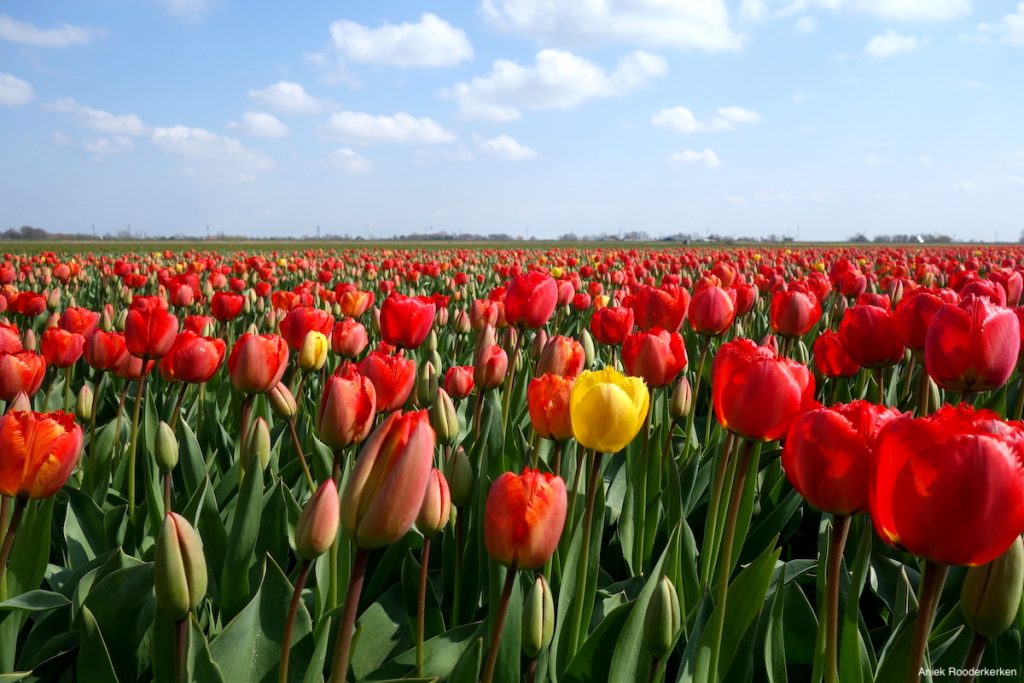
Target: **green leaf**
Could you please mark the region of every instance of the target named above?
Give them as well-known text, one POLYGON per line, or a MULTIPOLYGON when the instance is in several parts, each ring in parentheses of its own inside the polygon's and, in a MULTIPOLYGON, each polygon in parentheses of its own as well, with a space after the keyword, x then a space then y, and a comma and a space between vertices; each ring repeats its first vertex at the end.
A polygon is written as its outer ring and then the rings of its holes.
POLYGON ((250 596, 250 571, 255 561, 254 551, 258 537, 262 518, 263 490, 263 472, 257 465, 248 469, 243 478, 226 549, 227 553, 221 577, 220 590, 222 607, 228 615, 234 615, 240 610, 250 596))
POLYGON ((372 637, 360 638, 353 643, 351 658, 351 665, 354 676, 358 680, 365 677, 385 663, 403 641, 408 645, 409 630, 406 625, 407 621, 401 588, 397 585, 393 586, 367 608, 358 618, 356 628, 359 633, 372 634, 372 637))
POLYGON ((32 590, 0 603, 0 611, 43 612, 72 604, 64 595, 43 590, 32 590))
POLYGON ((112 571, 96 581, 84 603, 84 608, 88 608, 94 617, 102 634, 118 679, 125 681, 137 681, 150 664, 150 633, 156 608, 155 597, 153 591, 153 563, 146 563, 112 571))
MULTIPOLYGON (((449 674, 476 639, 480 638, 483 628, 480 621, 458 627, 425 642, 424 647, 425 660, 424 675, 443 677, 449 674)), ((379 683, 408 676, 415 671, 415 648, 404 652, 367 676, 365 680, 379 683)))
POLYGON ((484 643, 483 638, 477 638, 464 652, 447 678, 447 683, 477 683, 480 675, 484 653, 484 643))
POLYGON ((65 490, 69 500, 64 522, 64 535, 68 551, 68 563, 71 568, 87 563, 108 549, 104 521, 104 514, 91 497, 81 491, 68 487, 65 490))
POLYGON ((558 680, 567 683, 585 683, 614 680, 609 677, 609 671, 619 638, 631 613, 634 603, 626 603, 612 610, 586 640, 558 680))
POLYGON ((80 612, 80 643, 76 663, 76 679, 82 683, 117 683, 118 679, 111 661, 110 655, 103 636, 97 623, 91 612, 87 607, 83 607, 80 612))

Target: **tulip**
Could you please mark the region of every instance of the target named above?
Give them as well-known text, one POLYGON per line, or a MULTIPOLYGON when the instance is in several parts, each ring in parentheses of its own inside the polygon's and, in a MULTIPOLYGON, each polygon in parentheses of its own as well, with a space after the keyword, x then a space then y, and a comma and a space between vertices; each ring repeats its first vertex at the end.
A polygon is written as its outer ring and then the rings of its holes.
POLYGON ((320 440, 329 447, 337 451, 364 440, 370 432, 375 414, 377 397, 375 387, 369 378, 362 375, 352 363, 346 362, 333 374, 326 379, 317 414, 317 433, 320 440))
POLYGON ((216 292, 210 300, 210 310, 213 317, 222 322, 226 322, 238 317, 242 311, 245 299, 242 295, 230 292, 216 292))
POLYGON ((966 623, 979 636, 992 639, 1010 628, 1018 612, 1024 587, 1024 541, 1019 537, 1013 541, 1008 550, 987 564, 971 567, 967 571, 961 590, 960 606, 966 623))
POLYGON ((659 580, 654 592, 648 604, 643 631, 643 642, 655 661, 652 665, 656 667, 671 651, 681 627, 681 613, 678 595, 672 582, 664 575, 659 580))
POLYGON ((428 297, 409 297, 393 292, 381 305, 380 324, 382 339, 387 343, 400 348, 411 349, 418 348, 424 341, 432 329, 436 308, 434 302, 428 297))
POLYGON ((627 305, 634 311, 636 325, 642 330, 660 327, 672 332, 678 331, 687 315, 688 308, 690 304, 690 295, 686 290, 674 285, 670 285, 660 288, 642 287, 628 299, 627 305))
POLYGON ((543 574, 537 574, 524 604, 522 618, 522 632, 521 639, 523 654, 529 659, 536 659, 548 648, 553 638, 555 619, 554 602, 550 588, 543 574))
POLYGON ((161 473, 168 474, 176 467, 179 457, 179 444, 174 432, 170 425, 165 422, 161 421, 158 426, 155 441, 155 458, 161 473))
POLYGON ((941 388, 971 393, 995 389, 1005 384, 1015 367, 1020 349, 1020 330, 1016 315, 1011 309, 999 307, 976 295, 970 295, 957 305, 947 304, 936 312, 928 329, 925 345, 925 366, 929 374, 941 388))
POLYGON ((392 413, 367 439, 348 479, 342 497, 342 523, 346 532, 360 548, 373 549, 395 542, 408 532, 420 511, 432 464, 435 437, 426 411, 405 413, 392 413))
POLYGON ((377 350, 367 355, 358 365, 359 373, 370 380, 375 390, 376 408, 378 412, 389 412, 400 409, 406 402, 410 395, 414 386, 416 377, 416 365, 414 360, 400 355, 390 355, 377 350))
POLYGON ((366 329, 362 324, 352 319, 346 319, 336 323, 331 333, 331 347, 333 352, 345 358, 354 359, 368 346, 368 337, 366 329))
POLYGON ((69 306, 61 315, 58 323, 59 327, 70 332, 79 334, 86 338, 92 335, 97 328, 99 321, 99 314, 93 311, 83 308, 75 306, 69 306))
POLYGON ((460 430, 458 416, 455 406, 451 398, 443 388, 439 388, 435 399, 429 409, 430 421, 439 442, 446 445, 451 445, 457 438, 460 430))
POLYGON ((848 378, 854 376, 860 369, 860 365, 850 357, 836 332, 832 330, 824 330, 815 340, 813 347, 813 356, 815 367, 824 377, 835 378, 848 378))
POLYGON ((288 349, 284 339, 277 335, 270 334, 260 335, 245 332, 236 342, 228 360, 228 367, 231 380, 236 389, 246 394, 262 393, 278 384, 283 376, 286 368, 288 353, 288 349))
POLYGON ((157 297, 135 297, 125 319, 125 341, 129 353, 144 359, 157 359, 162 357, 168 352, 174 341, 178 332, 178 319, 167 311, 165 300, 157 297))
POLYGON ((309 372, 319 371, 326 363, 329 344, 327 337, 322 333, 312 329, 306 336, 301 346, 298 359, 300 368, 304 371, 309 372))
POLYGON ((744 338, 723 344, 716 356, 712 371, 712 402, 716 418, 723 427, 753 441, 773 441, 783 436, 795 420, 813 400, 814 386, 813 377, 807 367, 789 359, 778 357, 773 350, 744 338))
POLYGON ((96 330, 87 340, 83 350, 86 362, 91 367, 102 372, 112 370, 119 365, 128 354, 126 343, 121 333, 96 330))
POLYGON ((287 343, 288 347, 296 351, 300 350, 309 332, 316 331, 325 336, 330 334, 334 321, 333 316, 323 310, 309 306, 300 306, 290 310, 281 321, 280 326, 281 335, 287 343))
POLYGON ((495 344, 493 344, 480 349, 475 358, 473 383, 482 390, 493 389, 501 385, 506 376, 509 361, 505 350, 495 344))
POLYGON ((898 333, 894 316, 888 310, 872 305, 859 304, 846 310, 840 323, 838 333, 843 346, 851 358, 860 365, 867 368, 880 368, 897 363, 903 358, 904 345, 898 333))
POLYGON ((556 281, 549 276, 538 271, 532 271, 527 274, 514 276, 507 286, 504 299, 505 318, 510 325, 534 329, 544 326, 552 316, 557 303, 558 291, 556 281))
POLYGON ((533 428, 540 437, 559 441, 565 441, 573 436, 573 427, 570 412, 570 399, 575 381, 574 378, 555 374, 544 374, 531 380, 527 388, 527 406, 533 428))
POLYGON ((505 327, 507 323, 505 316, 505 307, 503 301, 496 301, 485 299, 477 299, 472 302, 469 315, 472 329, 478 331, 483 329, 488 326, 495 328, 505 327))
POLYGON ((445 373, 444 388, 449 395, 454 399, 461 399, 467 397, 472 391, 474 386, 473 373, 473 366, 453 366, 445 373))
POLYGON ((819 320, 822 314, 821 308, 817 298, 808 288, 801 286, 794 286, 787 290, 778 290, 774 293, 771 301, 770 316, 772 330, 777 334, 786 337, 801 337, 809 332, 819 320))
POLYGON ((568 337, 557 335, 550 338, 544 348, 537 365, 536 371, 538 375, 549 373, 572 377, 577 376, 583 369, 586 358, 583 346, 577 341, 568 337))
MULTIPOLYGON (((0 322, 0 353, 17 353, 23 349, 20 332, 16 326, 6 323, 0 322)), ((4 300, 1 296, 0 300, 4 300)))
MULTIPOLYGON (((693 409, 693 393, 691 384, 687 378, 683 377, 675 386, 669 400, 669 411, 672 419, 677 420, 689 416, 693 409)), ((668 435, 671 436, 671 430, 668 435)))
POLYGON ((602 344, 611 345, 618 345, 622 343, 627 335, 631 333, 634 325, 634 314, 633 309, 624 306, 599 308, 591 318, 589 328, 594 339, 602 344))
POLYGON ((934 315, 946 303, 958 303, 959 297, 950 290, 935 291, 921 288, 903 297, 897 305, 894 312, 897 332, 906 347, 918 352, 924 351, 927 332, 934 315))
POLYGON ((157 540, 154 558, 154 577, 157 606, 172 619, 179 620, 186 618, 189 612, 197 607, 205 596, 207 588, 207 569, 201 538, 185 518, 173 512, 168 512, 164 518, 163 526, 157 540))
POLYGON ((430 473, 423 501, 416 522, 416 527, 424 537, 428 538, 442 529, 448 524, 451 506, 451 499, 449 485, 441 471, 435 468, 430 473))
POLYGON ((670 333, 663 329, 655 327, 649 330, 627 336, 622 346, 622 358, 627 372, 631 375, 642 377, 649 387, 661 387, 670 384, 687 365, 686 348, 680 333, 670 333))
POLYGON ((343 314, 352 318, 360 318, 373 304, 374 300, 374 296, 373 292, 367 291, 360 291, 348 284, 348 288, 343 292, 338 294, 338 300, 339 306, 343 314))
POLYGON ((463 448, 459 446, 451 452, 445 465, 445 477, 449 483, 452 502, 456 507, 464 507, 470 504, 473 493, 475 477, 473 468, 463 448))
POLYGON ((439 376, 434 364, 428 360, 422 364, 417 374, 415 385, 415 400, 418 407, 429 407, 435 400, 439 386, 439 376))
POLYGON ((222 339, 202 336, 190 331, 185 331, 178 335, 168 352, 160 361, 160 374, 166 381, 177 381, 193 384, 205 383, 214 376, 222 364, 226 349, 225 343, 222 339))
POLYGON ((0 400, 10 401, 18 394, 22 392, 30 397, 34 396, 41 386, 46 371, 46 362, 43 356, 30 351, 20 351, 15 353, 0 353, 0 400))
POLYGON ((729 329, 734 321, 736 313, 735 308, 734 292, 715 286, 706 286, 696 291, 689 303, 688 316, 691 327, 699 334, 710 336, 719 336, 729 329))
POLYGON ((294 535, 296 552, 303 560, 313 560, 327 551, 336 539, 340 520, 340 506, 338 492, 333 481, 324 481, 304 507, 296 523, 294 535))
POLYGON ((49 413, 41 413, 30 411, 8 411, 0 420, 0 483, 0 494, 11 497, 28 498, 45 498, 53 495, 64 485, 79 460, 83 443, 83 435, 72 414, 60 411, 49 413))
POLYGON ((50 327, 45 330, 40 340, 40 350, 48 365, 59 368, 68 368, 76 363, 83 353, 85 338, 80 334, 67 331, 58 327, 50 327))
POLYGON ((247 432, 243 435, 240 452, 240 475, 254 465, 258 465, 261 470, 265 471, 269 463, 271 455, 271 440, 269 426, 266 420, 262 416, 256 418, 248 428, 247 432))
POLYGON ((75 409, 75 415, 80 421, 87 422, 92 420, 94 413, 94 394, 92 389, 88 383, 84 383, 81 388, 76 398, 75 409))
POLYGON ((634 377, 626 377, 611 367, 598 371, 585 371, 576 379, 570 398, 570 412, 572 428, 578 442, 587 448, 604 453, 615 453, 626 447, 639 432, 647 413, 650 397, 644 380, 634 377))
POLYGON ((298 406, 296 400, 286 384, 280 382, 267 392, 267 398, 275 415, 286 420, 290 420, 298 414, 298 406))

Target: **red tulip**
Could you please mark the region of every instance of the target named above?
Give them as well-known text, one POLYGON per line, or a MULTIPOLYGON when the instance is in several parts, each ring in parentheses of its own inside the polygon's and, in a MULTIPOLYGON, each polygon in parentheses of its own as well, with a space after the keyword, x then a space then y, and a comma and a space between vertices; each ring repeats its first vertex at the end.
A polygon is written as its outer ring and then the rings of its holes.
POLYGON ((62 329, 79 334, 88 339, 96 329, 99 321, 99 314, 91 310, 79 307, 69 307, 62 313, 58 324, 62 329))
POLYGON ((319 438, 324 444, 333 449, 341 449, 362 441, 369 433, 374 418, 376 403, 376 391, 370 379, 361 375, 353 363, 347 362, 341 365, 335 373, 328 377, 325 383, 318 409, 317 420, 317 430, 319 438))
POLYGON ((691 327, 700 334, 710 336, 717 336, 722 334, 730 328, 736 316, 734 292, 725 290, 716 286, 706 286, 696 291, 689 303, 688 316, 691 327))
POLYGON ((270 334, 260 335, 247 333, 238 338, 228 359, 229 374, 234 387, 246 394, 261 393, 273 387, 281 380, 286 368, 288 356, 288 349, 284 339, 277 335, 270 334))
POLYGON ((82 356, 85 342, 85 338, 80 334, 67 331, 58 327, 50 327, 45 330, 40 340, 40 351, 46 360, 47 364, 59 368, 64 368, 74 365, 82 356))
POLYGON ((501 301, 496 301, 488 299, 477 299, 472 302, 469 313, 471 322, 472 329, 478 331, 489 325, 494 328, 503 327, 507 325, 505 318, 504 303, 501 301))
POLYGON ((102 372, 114 369, 128 353, 127 347, 123 334, 116 332, 109 332, 97 329, 87 340, 84 347, 84 356, 88 365, 93 368, 102 372))
POLYGON ((480 389, 492 389, 501 385, 508 369, 508 358, 505 350, 495 343, 481 348, 476 355, 474 366, 474 382, 480 389))
POLYGON ((220 367, 225 355, 226 345, 222 339, 202 336, 190 331, 185 331, 178 335, 168 353, 161 359, 160 366, 161 376, 166 380, 197 384, 209 381, 220 367))
POLYGON ((627 336, 622 346, 622 360, 628 374, 643 378, 649 387, 661 387, 670 384, 686 366, 688 361, 685 345, 682 337, 678 332, 670 333, 660 328, 653 329, 627 336))
POLYGON ((537 365, 536 371, 538 375, 549 373, 572 377, 577 376, 583 369, 586 358, 583 346, 577 340, 564 336, 556 335, 549 339, 542 352, 537 365))
POLYGON ((1013 372, 1020 349, 1020 329, 1016 316, 1012 310, 995 305, 987 299, 971 294, 958 305, 946 304, 936 312, 928 329, 925 346, 925 363, 928 373, 940 387, 951 390, 975 392, 986 391, 1002 386, 1013 372))
POLYGON ((817 297, 805 287, 799 286, 794 286, 787 290, 778 290, 774 293, 771 301, 770 314, 772 330, 777 334, 788 337, 801 337, 809 332, 821 318, 822 312, 817 297))
POLYGON ((567 440, 573 436, 569 404, 574 378, 555 374, 545 374, 531 379, 527 391, 527 405, 532 425, 540 437, 559 441, 567 440))
POLYGON ((371 291, 361 291, 349 284, 345 285, 340 285, 335 291, 338 298, 338 303, 343 315, 353 318, 360 318, 373 304, 376 295, 371 291))
POLYGON ((331 334, 331 329, 334 323, 334 318, 324 310, 307 306, 299 306, 290 310, 280 324, 281 334, 291 349, 296 351, 300 350, 307 335, 311 331, 321 332, 325 337, 331 334))
POLYGON ((873 465, 873 450, 876 439, 882 428, 902 415, 898 410, 857 400, 850 403, 815 409, 801 415, 793 424, 788 433, 782 455, 782 465, 791 484, 812 505, 821 510, 835 514, 844 515, 867 512, 869 503, 869 483, 873 465))
POLYGON ((931 416, 917 419, 905 417, 894 422, 880 434, 870 492, 870 514, 879 535, 888 542, 913 554, 946 565, 982 565, 1000 556, 1024 530, 1024 423, 1001 421, 995 413, 962 404, 956 407, 946 406, 931 416))
POLYGON ((510 325, 532 329, 536 329, 545 325, 552 315, 557 303, 558 291, 556 281, 546 274, 536 271, 532 271, 527 274, 514 276, 507 286, 504 300, 505 318, 510 325))
POLYGON ((560 477, 526 468, 519 476, 507 471, 494 481, 487 498, 484 521, 484 538, 487 551, 492 558, 505 566, 523 569, 535 569, 544 565, 551 557, 557 547, 564 526, 567 507, 567 494, 564 482, 560 477))
POLYGON ((382 304, 380 314, 380 330, 383 341, 396 347, 408 349, 418 348, 428 336, 433 325, 436 307, 433 301, 428 297, 410 297, 394 292, 382 304))
POLYGON ((796 418, 810 406, 813 400, 814 380, 808 368, 790 359, 778 357, 772 349, 757 345, 749 339, 743 338, 721 345, 713 363, 712 398, 715 415, 722 426, 750 440, 773 441, 785 435, 796 418))
POLYGON ((463 399, 471 393, 474 385, 473 374, 473 366, 453 366, 446 372, 444 380, 444 390, 454 399, 463 399))
POLYGON ((859 304, 846 310, 839 326, 839 337, 849 356, 860 365, 867 368, 877 368, 895 364, 903 359, 904 345, 899 336, 893 314, 885 309, 871 305, 859 304))
POLYGON ((215 292, 210 301, 210 313, 219 321, 226 322, 234 319, 241 313, 244 305, 245 299, 243 295, 230 292, 215 292))
POLYGON ((15 353, 23 349, 19 329, 14 325, 0 322, 0 353, 15 353))
POLYGON ((816 369, 823 375, 830 378, 846 378, 854 376, 860 369, 860 365, 850 357, 843 345, 837 333, 827 328, 818 336, 813 345, 813 358, 816 369))
POLYGON ((642 330, 660 327, 672 332, 678 331, 687 315, 688 308, 690 304, 690 294, 684 289, 675 285, 668 285, 661 288, 657 288, 646 286, 640 288, 628 300, 627 305, 634 311, 636 325, 642 330))
POLYGON ((128 353, 126 349, 124 354, 120 356, 117 362, 111 369, 117 376, 129 381, 138 381, 144 376, 150 373, 154 365, 155 361, 143 359, 128 353))
POLYGON ((365 350, 368 344, 368 336, 365 327, 360 323, 352 319, 346 319, 336 323, 331 333, 331 342, 332 350, 337 354, 345 358, 354 359, 365 350))
POLYGON ((166 303, 161 297, 134 297, 125 322, 125 341, 130 354, 143 358, 161 358, 170 348, 178 332, 178 319, 166 309, 166 303))
POLYGON ((12 497, 45 498, 54 494, 64 485, 77 463, 81 453, 83 441, 82 429, 75 423, 73 414, 63 412, 41 413, 26 411, 10 411, 0 419, 0 452, 3 456, 0 460, 0 494, 12 497))
POLYGON ((46 364, 44 357, 30 351, 21 351, 14 353, 0 353, 0 400, 11 401, 20 391, 31 397, 38 391, 41 385, 45 374, 46 364))
POLYGON ((11 301, 11 307, 14 313, 28 317, 33 317, 45 312, 47 305, 46 299, 41 293, 27 291, 19 292, 13 303, 11 301))
POLYGON ((631 333, 634 325, 634 314, 633 309, 621 306, 607 307, 596 310, 591 318, 589 328, 594 339, 600 343, 608 345, 618 345, 622 343, 627 335, 631 333))
POLYGON ((347 534, 361 548, 371 549, 394 543, 410 530, 422 507, 432 466, 435 438, 426 410, 402 414, 398 411, 389 416, 366 441, 357 458, 342 495, 342 524, 347 534))
POLYGON ((743 283, 734 284, 732 288, 735 294, 735 308, 737 317, 742 317, 752 310, 757 300, 758 292, 756 288, 751 285, 743 283))
POLYGON ((900 338, 907 347, 915 351, 923 351, 928 328, 935 313, 946 303, 956 303, 960 298, 951 290, 932 290, 920 288, 904 296, 896 306, 894 313, 896 322, 896 327, 900 338))
POLYGON ((414 386, 416 375, 416 362, 401 355, 390 355, 381 351, 372 351, 358 365, 359 373, 371 381, 375 390, 376 404, 377 411, 382 413, 397 410, 405 404, 414 386))

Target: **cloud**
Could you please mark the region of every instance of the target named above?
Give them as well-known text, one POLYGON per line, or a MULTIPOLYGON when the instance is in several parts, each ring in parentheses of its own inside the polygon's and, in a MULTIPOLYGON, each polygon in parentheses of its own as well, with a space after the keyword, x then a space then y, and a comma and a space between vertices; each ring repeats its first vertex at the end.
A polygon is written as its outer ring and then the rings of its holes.
POLYGON ((974 37, 981 42, 1000 42, 1017 46, 1024 46, 1024 2, 1020 2, 1015 13, 1005 15, 997 22, 985 22, 978 25, 976 33, 974 37))
POLYGON ((283 80, 259 90, 250 90, 248 94, 251 99, 267 107, 287 115, 296 115, 315 114, 321 111, 323 107, 323 102, 311 96, 300 84, 283 80))
POLYGON ((148 128, 136 114, 130 113, 120 115, 82 105, 72 98, 63 98, 45 105, 47 110, 72 114, 82 125, 96 131, 109 135, 134 136, 146 135, 148 128))
POLYGON ((208 0, 160 0, 166 11, 173 16, 183 21, 190 22, 198 22, 204 19, 210 9, 211 2, 208 0))
POLYGON ((748 204, 750 202, 746 197, 734 195, 731 195, 723 197, 723 201, 728 204, 733 205, 739 206, 748 204))
POLYGON ((892 30, 887 30, 885 33, 871 37, 865 48, 865 53, 869 56, 876 59, 886 59, 902 53, 912 52, 927 44, 927 40, 900 34, 892 30))
POLYGON ((345 139, 363 142, 414 142, 430 144, 440 144, 454 141, 455 136, 440 124, 429 118, 417 118, 405 112, 399 112, 391 116, 348 111, 334 113, 320 130, 323 137, 345 139))
POLYGON ((0 106, 12 107, 24 105, 32 101, 35 97, 33 88, 30 83, 8 73, 0 72, 0 106))
POLYGON ((711 149, 706 148, 701 151, 689 149, 674 153, 670 157, 670 161, 691 164, 697 164, 702 165, 708 168, 720 168, 722 164, 716 152, 711 149))
POLYGON ((473 49, 464 31, 454 27, 446 21, 431 13, 424 13, 416 23, 391 24, 386 22, 377 28, 372 28, 350 21, 335 21, 330 28, 334 47, 342 57, 353 63, 380 64, 401 67, 443 67, 454 66, 473 57, 473 49))
POLYGON ((108 156, 127 152, 133 150, 135 146, 134 142, 131 138, 123 136, 113 136, 83 141, 83 147, 88 151, 97 155, 104 156, 108 156))
POLYGON ((758 123, 762 117, 755 111, 736 106, 722 107, 716 110, 716 115, 707 121, 700 121, 688 107, 679 106, 660 110, 650 119, 653 125, 686 134, 714 131, 724 131, 734 129, 737 125, 758 123))
POLYGON ((740 7, 740 17, 750 21, 759 22, 789 18, 813 9, 819 9, 863 14, 879 20, 911 23, 920 22, 946 22, 962 17, 972 10, 971 0, 773 0, 769 3, 762 0, 744 0, 740 7))
POLYGON ((589 60, 569 52, 552 49, 538 51, 533 65, 524 65, 508 60, 495 60, 490 74, 443 89, 440 96, 457 102, 460 114, 464 118, 503 122, 513 121, 522 117, 522 110, 571 109, 591 99, 620 96, 667 73, 667 63, 661 57, 640 51, 626 55, 610 73, 589 60))
POLYGON ((485 154, 499 158, 514 161, 521 161, 536 158, 537 154, 534 150, 523 145, 507 134, 503 134, 491 139, 485 139, 478 140, 478 148, 485 154))
POLYGON ((150 138, 157 147, 171 154, 201 164, 184 170, 187 175, 203 180, 217 180, 252 181, 256 172, 274 169, 273 161, 261 153, 245 146, 237 139, 216 134, 204 129, 177 125, 170 127, 154 127, 150 138))
POLYGON ((251 111, 244 114, 239 128, 248 135, 261 138, 272 139, 286 137, 289 133, 288 127, 274 115, 264 112, 255 112, 251 111))
POLYGON ((331 152, 328 157, 329 164, 334 168, 341 171, 352 174, 362 174, 367 172, 371 169, 371 164, 366 158, 349 148, 344 147, 331 152))
POLYGON ((794 24, 794 27, 797 32, 805 35, 813 33, 817 27, 817 22, 813 17, 803 16, 797 19, 794 24))
POLYGON ((87 44, 93 40, 107 34, 103 29, 93 27, 79 26, 63 23, 52 28, 42 29, 30 23, 19 21, 3 13, 0 17, 0 40, 36 47, 51 48, 62 48, 87 44))
POLYGON ((527 36, 546 44, 588 46, 609 43, 673 49, 698 49, 714 52, 740 49, 744 38, 733 31, 730 25, 729 12, 724 0, 688 0, 684 2, 671 2, 664 0, 607 0, 600 2, 560 2, 549 0, 483 0, 480 9, 485 19, 499 29, 527 36))

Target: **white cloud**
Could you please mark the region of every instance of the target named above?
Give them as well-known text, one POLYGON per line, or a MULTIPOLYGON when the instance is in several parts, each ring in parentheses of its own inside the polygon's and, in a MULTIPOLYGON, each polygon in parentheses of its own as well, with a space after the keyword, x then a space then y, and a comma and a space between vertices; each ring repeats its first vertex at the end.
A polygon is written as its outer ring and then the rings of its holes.
POLYGON ((31 102, 34 98, 34 91, 30 83, 7 73, 0 72, 0 106, 6 106, 11 107, 20 106, 31 102))
POLYGON ((691 164, 699 164, 709 168, 717 168, 722 165, 717 153, 711 149, 706 148, 702 150, 685 150, 674 153, 670 156, 670 161, 691 164))
POLYGON ((537 154, 534 150, 523 145, 507 134, 503 134, 491 139, 478 140, 478 147, 483 153, 496 157, 508 160, 517 161, 527 160, 536 158, 537 154))
POLYGON ((739 7, 739 15, 742 20, 758 23, 764 21, 768 18, 769 12, 767 5, 763 0, 743 0, 739 7))
POLYGON ((83 147, 90 152, 102 156, 107 156, 127 152, 133 150, 135 146, 134 142, 131 138, 123 136, 113 136, 83 141, 83 147))
POLYGON ((888 30, 882 34, 871 37, 865 48, 865 53, 869 56, 876 59, 886 59, 902 53, 908 53, 918 49, 926 44, 928 40, 906 35, 902 35, 892 30, 888 30))
POLYGON ((286 137, 289 133, 288 127, 274 115, 264 112, 255 112, 251 111, 244 114, 239 128, 245 133, 251 136, 272 139, 286 137))
POLYGON ((964 87, 968 89, 977 90, 987 90, 992 87, 988 84, 979 80, 969 80, 964 83, 964 87))
POLYGON ((0 40, 36 47, 53 48, 61 48, 79 45, 84 45, 99 37, 105 35, 105 30, 93 27, 77 26, 65 23, 52 28, 42 29, 30 23, 19 21, 3 13, 0 17, 0 40))
POLYGON ((315 114, 321 111, 323 107, 323 103, 306 92, 301 84, 282 80, 265 88, 258 90, 250 90, 248 94, 251 99, 267 107, 287 115, 315 114))
POLYGON ((798 33, 806 35, 814 32, 817 27, 817 22, 813 17, 803 16, 797 19, 794 24, 794 27, 798 33))
POLYGON ((716 115, 705 121, 699 120, 688 107, 677 106, 659 111, 650 119, 653 125, 686 134, 714 131, 722 131, 735 129, 736 125, 758 123, 761 119, 760 114, 755 111, 736 106, 722 107, 716 110, 716 115))
POLYGON ((186 174, 201 179, 248 181, 254 180, 255 172, 269 170, 274 167, 273 161, 261 153, 245 146, 237 139, 216 134, 201 128, 193 128, 181 125, 169 127, 156 127, 152 130, 151 139, 156 146, 169 153, 202 164, 197 168, 186 168, 186 174))
POLYGON ((710 51, 737 50, 743 45, 743 38, 732 30, 725 0, 611 0, 580 2, 559 2, 551 0, 482 0, 481 8, 484 18, 500 29, 528 36, 550 45, 593 45, 609 43, 678 49, 698 49, 710 51))
POLYGON ((62 98, 46 105, 46 109, 59 112, 70 113, 83 125, 94 130, 108 135, 137 136, 147 134, 148 128, 135 113, 121 114, 116 114, 82 105, 72 98, 62 98))
POLYGON ((1018 4, 1015 13, 1005 15, 998 21, 993 23, 985 22, 978 25, 975 38, 984 42, 996 41, 1018 46, 1024 46, 1024 1, 1018 4))
POLYGON ((495 60, 489 74, 442 90, 441 95, 458 103, 460 115, 466 118, 503 122, 521 119, 523 109, 571 109, 590 99, 622 95, 665 74, 668 65, 661 57, 640 51, 632 53, 621 59, 612 71, 606 71, 596 64, 573 53, 552 49, 538 51, 533 65, 524 65, 508 60, 495 60))
POLYGON ((901 22, 940 22, 951 21, 969 13, 972 8, 971 0, 772 0, 768 3, 761 0, 744 0, 740 7, 740 16, 748 20, 761 22, 770 19, 776 20, 792 17, 812 9, 822 9, 843 12, 860 13, 879 20, 901 22))
POLYGON ((342 111, 332 115, 325 125, 321 127, 321 132, 324 137, 346 139, 364 142, 415 142, 431 144, 454 142, 455 136, 440 124, 429 118, 417 118, 405 112, 400 112, 391 116, 349 111, 342 111))
POLYGON ((351 149, 343 147, 331 152, 328 157, 328 161, 333 168, 352 174, 360 174, 368 172, 371 167, 370 162, 363 156, 351 149))
POLYGON ((728 204, 739 206, 748 204, 749 200, 745 197, 734 195, 731 195, 723 197, 723 201, 728 204))
POLYGON ((167 12, 181 20, 189 22, 197 22, 202 20, 206 16, 210 9, 210 0, 159 0, 167 12))
POLYGON ((372 28, 350 21, 335 21, 330 28, 334 48, 348 61, 358 63, 381 64, 402 67, 448 67, 473 58, 473 49, 464 31, 454 27, 446 21, 431 13, 424 13, 416 23, 391 24, 386 22, 377 28, 372 28))

